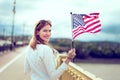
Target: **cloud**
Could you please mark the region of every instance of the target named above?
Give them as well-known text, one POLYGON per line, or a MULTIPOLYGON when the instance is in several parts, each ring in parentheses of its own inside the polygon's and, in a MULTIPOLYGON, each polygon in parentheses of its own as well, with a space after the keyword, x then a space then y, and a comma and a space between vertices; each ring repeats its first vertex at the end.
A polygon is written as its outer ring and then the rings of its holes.
POLYGON ((108 27, 103 27, 102 31, 109 34, 113 34, 117 35, 120 34, 120 24, 114 24, 112 25, 113 24, 106 26, 108 27))
MULTIPOLYGON (((116 40, 120 39, 120 37, 117 37, 117 35, 120 35, 119 31, 120 31, 119 25, 120 27, 120 19, 119 21, 120 14, 119 16, 120 12, 119 0, 109 0, 111 1, 103 0, 64 0, 57 1, 55 0, 16 0, 16 5, 15 24, 15 30, 20 29, 18 30, 22 30, 23 28, 24 23, 25 25, 25 29, 24 27, 25 32, 23 33, 28 34, 32 34, 34 26, 38 20, 43 19, 48 19, 52 21, 52 26, 53 24, 52 31, 52 37, 60 37, 71 38, 71 19, 70 12, 76 13, 80 14, 79 13, 87 14, 91 12, 100 12, 100 18, 102 25, 102 31, 99 33, 95 35, 91 35, 91 37, 87 34, 83 34, 79 37, 76 39, 83 40, 107 40, 107 38, 110 38, 112 40, 116 40)), ((0 0, 0 25, 6 24, 7 25, 11 26, 12 25, 13 15, 13 11, 12 13, 13 7, 13 1, 15 0, 0 0)), ((3 26, 0 26, 0 27, 1 28, 3 26)), ((12 27, 8 27, 10 28, 12 27)))

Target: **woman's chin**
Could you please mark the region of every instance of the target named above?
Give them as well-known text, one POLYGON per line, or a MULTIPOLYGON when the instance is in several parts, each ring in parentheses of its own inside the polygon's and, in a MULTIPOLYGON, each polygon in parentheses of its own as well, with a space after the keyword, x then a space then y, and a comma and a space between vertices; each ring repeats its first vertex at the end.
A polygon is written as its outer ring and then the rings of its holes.
POLYGON ((45 41, 45 44, 48 44, 49 42, 49 40, 45 41))

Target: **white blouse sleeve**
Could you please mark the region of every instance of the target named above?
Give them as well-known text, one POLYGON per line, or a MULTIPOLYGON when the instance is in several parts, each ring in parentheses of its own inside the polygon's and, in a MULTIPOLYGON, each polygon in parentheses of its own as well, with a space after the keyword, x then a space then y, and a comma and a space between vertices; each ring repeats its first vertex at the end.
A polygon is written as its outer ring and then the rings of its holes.
POLYGON ((43 61, 45 66, 50 79, 51 80, 57 80, 67 68, 67 64, 63 62, 60 66, 60 68, 59 66, 57 70, 56 68, 55 59, 55 57, 51 48, 47 46, 46 46, 43 52, 44 57, 43 61))
POLYGON ((29 63, 28 58, 28 54, 30 54, 29 51, 31 49, 27 48, 27 50, 25 52, 25 59, 24 68, 24 72, 26 75, 31 72, 30 64, 29 63))

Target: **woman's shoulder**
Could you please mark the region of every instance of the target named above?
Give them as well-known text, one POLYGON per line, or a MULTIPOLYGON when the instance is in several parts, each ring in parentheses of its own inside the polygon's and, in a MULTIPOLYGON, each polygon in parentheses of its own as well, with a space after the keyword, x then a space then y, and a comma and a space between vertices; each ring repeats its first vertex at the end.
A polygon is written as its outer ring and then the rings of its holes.
POLYGON ((37 48, 40 49, 51 50, 53 49, 49 46, 44 44, 37 44, 37 48))
POLYGON ((27 53, 32 53, 33 51, 33 49, 28 45, 24 51, 24 53, 29 54, 27 53))

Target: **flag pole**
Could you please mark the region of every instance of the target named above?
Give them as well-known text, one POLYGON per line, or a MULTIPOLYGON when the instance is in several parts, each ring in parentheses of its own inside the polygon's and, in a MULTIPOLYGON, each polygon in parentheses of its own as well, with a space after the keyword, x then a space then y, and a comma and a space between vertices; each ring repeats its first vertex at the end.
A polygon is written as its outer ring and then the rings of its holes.
POLYGON ((71 49, 74 48, 74 44, 73 37, 72 28, 73 30, 73 23, 72 12, 70 12, 71 16, 71 35, 72 33, 71 40, 71 49))

